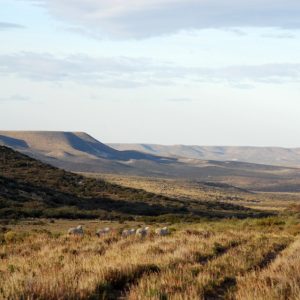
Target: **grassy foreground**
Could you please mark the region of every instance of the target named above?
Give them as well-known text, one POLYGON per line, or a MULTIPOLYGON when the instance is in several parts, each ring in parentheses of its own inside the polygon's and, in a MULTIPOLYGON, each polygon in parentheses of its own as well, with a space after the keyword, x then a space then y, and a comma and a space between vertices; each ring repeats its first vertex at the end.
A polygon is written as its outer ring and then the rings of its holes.
MULTIPOLYGON (((78 221, 56 221, 40 220, 12 225, 2 225, 0 252, 0 299, 216 299, 299 299, 300 289, 300 236, 300 221, 296 218, 273 217, 262 219, 228 220, 191 224, 171 225, 172 235, 165 237, 157 237, 153 233, 144 239, 134 237, 122 238, 119 233, 121 229, 141 226, 145 224, 127 222, 120 224, 116 222, 78 221), (66 236, 66 228, 82 223, 87 232, 83 238, 66 236), (115 228, 112 234, 99 238, 95 236, 95 229, 107 226, 115 228)), ((166 224, 151 224, 152 233, 155 228, 166 224)))

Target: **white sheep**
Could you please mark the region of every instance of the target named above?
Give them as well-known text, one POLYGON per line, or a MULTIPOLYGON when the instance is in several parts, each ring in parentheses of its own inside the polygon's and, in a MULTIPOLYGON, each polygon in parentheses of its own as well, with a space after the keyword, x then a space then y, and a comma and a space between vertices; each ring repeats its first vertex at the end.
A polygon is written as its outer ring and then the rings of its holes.
POLYGON ((122 232, 122 236, 125 237, 127 237, 135 234, 136 233, 136 229, 124 229, 122 232))
POLYGON ((99 228, 96 232, 96 234, 98 237, 106 235, 110 233, 111 231, 112 230, 108 227, 100 229, 99 228))
POLYGON ((129 234, 129 230, 128 229, 124 229, 122 232, 122 236, 125 237, 127 237, 129 234))
POLYGON ((76 235, 83 236, 84 234, 83 228, 82 225, 77 225, 79 226, 71 228, 68 230, 68 234, 71 235, 71 234, 76 235))
POLYGON ((136 233, 136 229, 130 229, 129 231, 130 235, 134 235, 136 233))
POLYGON ((166 227, 162 227, 164 228, 159 228, 155 230, 155 233, 160 236, 165 236, 170 234, 170 232, 168 228, 166 227))
POLYGON ((144 237, 148 235, 149 229, 149 227, 144 227, 146 228, 140 228, 136 230, 136 235, 140 237, 144 237))

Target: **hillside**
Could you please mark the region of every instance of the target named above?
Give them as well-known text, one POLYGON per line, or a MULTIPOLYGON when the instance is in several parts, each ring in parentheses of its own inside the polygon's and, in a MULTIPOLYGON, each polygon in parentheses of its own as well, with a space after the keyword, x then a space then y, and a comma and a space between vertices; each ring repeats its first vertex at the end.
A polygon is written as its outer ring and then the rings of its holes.
POLYGON ((73 172, 116 174, 128 176, 140 176, 156 178, 174 178, 227 184, 255 191, 272 191, 291 192, 300 191, 300 169, 233 161, 202 160, 189 158, 168 158, 164 157, 132 150, 118 151, 98 141, 86 133, 74 132, 59 132, 39 131, 35 132, 27 131, 0 131, 0 145, 8 146, 22 153, 56 167, 73 172))
POLYGON ((258 216, 263 214, 240 206, 213 201, 185 201, 151 193, 138 189, 122 187, 116 184, 109 183, 103 180, 88 178, 50 166, 4 146, 0 146, 0 218, 35 217, 88 218, 119 219, 133 219, 137 217, 171 219, 177 218, 189 220, 201 217, 241 217, 258 216))
POLYGON ((134 159, 162 160, 163 158, 135 151, 118 151, 100 142, 84 132, 69 132, 47 131, 0 131, 0 144, 34 155, 43 155, 52 158, 65 159, 67 160, 73 157, 91 159, 95 159, 100 158, 104 159, 121 160, 119 161, 134 159))
POLYGON ((269 165, 273 165, 291 167, 300 167, 300 148, 263 147, 242 147, 210 146, 182 145, 170 145, 142 144, 108 144, 113 148, 124 151, 125 150, 133 150, 160 156, 175 157, 179 157, 204 160, 231 161, 235 161, 269 165))

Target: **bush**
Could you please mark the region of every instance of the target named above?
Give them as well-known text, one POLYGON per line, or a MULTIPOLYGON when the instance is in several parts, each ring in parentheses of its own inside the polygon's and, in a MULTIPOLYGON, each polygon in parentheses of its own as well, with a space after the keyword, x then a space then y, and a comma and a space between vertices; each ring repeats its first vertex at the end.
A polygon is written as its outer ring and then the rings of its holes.
POLYGON ((18 233, 13 231, 9 231, 5 233, 4 234, 4 241, 7 243, 11 243, 20 242, 24 240, 24 238, 28 235, 25 233, 18 233))
POLYGON ((256 225, 261 226, 270 226, 281 225, 285 225, 286 222, 283 220, 279 218, 273 217, 267 217, 269 218, 264 218, 256 221, 256 225))
POLYGON ((4 239, 6 243, 16 242, 17 240, 17 233, 13 231, 9 231, 4 234, 4 239))

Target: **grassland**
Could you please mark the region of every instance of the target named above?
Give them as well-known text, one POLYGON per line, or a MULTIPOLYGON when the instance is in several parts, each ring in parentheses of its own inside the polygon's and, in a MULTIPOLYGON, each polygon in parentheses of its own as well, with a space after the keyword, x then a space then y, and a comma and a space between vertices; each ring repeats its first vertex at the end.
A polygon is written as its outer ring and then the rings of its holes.
MULTIPOLYGON (((207 221, 191 224, 171 225, 171 235, 166 237, 157 237, 152 233, 144 239, 135 237, 123 238, 119 233, 122 229, 146 225, 144 223, 128 222, 123 223, 106 221, 27 220, 1 225, 0 266, 0 299, 158 299, 299 299, 300 275, 300 262, 299 258, 300 244, 300 220, 295 217, 271 217, 262 219, 207 221), (66 235, 66 229, 79 223, 83 224, 86 232, 83 238, 66 235), (114 228, 112 234, 99 238, 95 236, 95 229, 107 226, 114 228)), ((149 224, 152 231, 157 227, 169 224, 149 224)))
POLYGON ((6 147, 0 147, 0 218, 48 217, 57 218, 95 218, 119 220, 151 219, 162 220, 193 220, 203 218, 223 218, 234 217, 238 218, 264 216, 268 213, 249 209, 240 205, 212 201, 191 200, 187 201, 178 198, 150 192, 141 189, 126 187, 101 179, 89 178, 50 166, 6 147))
POLYGON ((227 203, 264 211, 282 212, 286 211, 287 212, 299 211, 300 197, 300 193, 272 192, 260 192, 243 189, 229 185, 219 184, 211 182, 204 182, 192 180, 179 180, 159 178, 153 178, 133 176, 110 175, 91 173, 82 173, 83 175, 94 178, 102 179, 110 183, 132 188, 141 189, 153 193, 188 201, 192 200, 227 203))
POLYGON ((4 147, 0 148, 0 299, 25 300, 48 299, 52 300, 83 299, 177 300, 200 299, 207 300, 220 299, 253 300, 285 299, 299 300, 300 290, 300 208, 299 193, 259 193, 221 184, 183 180, 89 174, 75 174, 47 165, 4 147), (127 228, 138 228, 148 225, 151 233, 144 238, 134 236, 123 238, 120 233, 127 228), (67 229, 80 224, 84 226, 85 233, 83 237, 68 236, 67 229), (168 225, 171 232, 170 236, 161 237, 154 235, 154 229, 168 225), (96 229, 109 227, 113 230, 107 235, 100 237, 95 236, 96 229))

